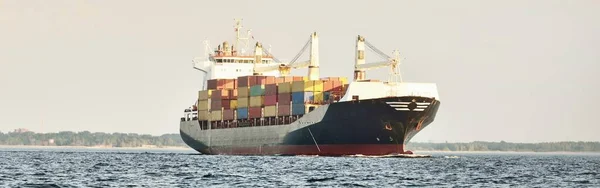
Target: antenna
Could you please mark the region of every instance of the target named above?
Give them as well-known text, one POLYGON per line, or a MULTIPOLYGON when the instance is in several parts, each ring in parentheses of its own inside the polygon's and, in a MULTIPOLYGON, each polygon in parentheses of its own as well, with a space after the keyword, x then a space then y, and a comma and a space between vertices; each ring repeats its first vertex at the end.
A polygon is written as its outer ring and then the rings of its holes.
POLYGON ((236 51, 241 52, 242 55, 244 55, 246 51, 246 48, 248 48, 249 42, 250 37, 251 39, 251 29, 247 30, 246 36, 244 37, 241 36, 240 32, 243 27, 242 24, 243 19, 233 19, 235 20, 235 24, 234 28, 236 40, 235 41, 234 47, 236 51), (240 43, 243 43, 243 48, 242 46, 241 50, 237 50, 237 48, 240 48, 240 43))

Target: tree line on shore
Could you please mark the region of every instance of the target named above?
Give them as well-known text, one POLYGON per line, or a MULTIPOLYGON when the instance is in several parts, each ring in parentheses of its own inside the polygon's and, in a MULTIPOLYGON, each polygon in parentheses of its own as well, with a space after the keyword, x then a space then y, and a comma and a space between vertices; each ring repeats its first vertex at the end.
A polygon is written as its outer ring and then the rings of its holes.
MULTIPOLYGON (((40 146, 98 146, 121 147, 140 147, 147 145, 161 147, 188 147, 181 138, 179 134, 164 134, 160 136, 154 136, 146 134, 124 133, 104 133, 98 132, 92 133, 88 131, 77 132, 65 131, 54 133, 36 133, 28 131, 26 132, 12 132, 4 133, 0 132, 0 145, 17 145, 40 146)), ((600 142, 558 142, 536 143, 511 143, 502 141, 500 142, 479 142, 459 143, 433 143, 411 142, 407 145, 407 150, 420 151, 508 151, 531 152, 555 152, 559 151, 574 152, 600 152, 600 142)))
POLYGON ((461 143, 424 143, 412 142, 407 145, 408 150, 425 151, 506 151, 529 152, 562 152, 560 151, 569 152, 600 152, 600 142, 576 142, 572 141, 558 142, 532 143, 511 143, 502 141, 500 142, 489 142, 475 141, 477 142, 461 143))
POLYGON ((23 132, 14 132, 4 133, 0 132, 0 145, 17 145, 40 146, 97 146, 120 147, 141 147, 145 145, 158 147, 171 146, 176 146, 185 147, 185 145, 179 134, 164 134, 160 136, 154 136, 145 134, 125 133, 104 133, 98 132, 92 133, 88 131, 77 132, 65 131, 55 133, 45 133, 23 132))

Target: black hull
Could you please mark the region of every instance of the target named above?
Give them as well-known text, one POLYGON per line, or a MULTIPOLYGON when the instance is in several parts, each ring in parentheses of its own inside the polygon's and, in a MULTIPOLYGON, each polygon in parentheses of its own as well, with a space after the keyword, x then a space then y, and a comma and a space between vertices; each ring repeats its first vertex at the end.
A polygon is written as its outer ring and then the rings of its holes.
MULTIPOLYGON (((242 147, 234 145, 209 147, 205 144, 195 139, 181 131, 182 138, 189 146, 202 153, 209 154, 231 154, 264 155, 280 154, 287 155, 324 155, 331 156, 361 154, 366 155, 382 155, 398 153, 412 153, 404 150, 404 146, 420 131, 434 121, 440 102, 432 98, 416 97, 394 97, 388 98, 373 99, 333 103, 329 105, 322 119, 318 122, 314 123, 302 118, 296 122, 304 122, 308 125, 290 132, 283 137, 283 142, 251 147, 246 146, 242 147)), ((273 125, 271 129, 278 129, 278 125, 273 125)))

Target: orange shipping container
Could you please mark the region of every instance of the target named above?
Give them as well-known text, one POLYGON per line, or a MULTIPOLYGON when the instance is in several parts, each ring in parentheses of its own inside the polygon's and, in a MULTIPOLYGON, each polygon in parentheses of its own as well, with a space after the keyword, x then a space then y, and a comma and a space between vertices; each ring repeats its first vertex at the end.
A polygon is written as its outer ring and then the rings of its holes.
POLYGON ((331 91, 333 87, 333 82, 335 82, 330 80, 327 80, 323 81, 323 91, 331 91))
POLYGON ((326 78, 322 78, 321 80, 333 81, 336 80, 334 81, 338 81, 341 79, 338 77, 324 77, 326 78))
POLYGON ((278 77, 276 81, 277 83, 277 84, 289 82, 293 82, 294 80, 293 81, 294 77, 292 76, 281 76, 283 77, 278 77))
POLYGON ((272 84, 276 84, 277 82, 277 81, 276 77, 272 76, 267 76, 265 79, 265 83, 264 83, 265 85, 272 84))

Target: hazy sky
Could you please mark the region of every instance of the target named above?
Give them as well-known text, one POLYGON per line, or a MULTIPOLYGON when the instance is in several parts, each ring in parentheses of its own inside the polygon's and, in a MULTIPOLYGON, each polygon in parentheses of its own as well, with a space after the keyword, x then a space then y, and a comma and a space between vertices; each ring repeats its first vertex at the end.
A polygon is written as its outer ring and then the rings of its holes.
MULTIPOLYGON (((600 124, 594 116, 599 114, 600 92, 600 0, 565 1, 561 0, 435 1, 331 1, 158 1, 138 0, 120 1, 0 0, 0 131, 5 132, 18 128, 26 128, 38 132, 76 131, 127 132, 158 134, 177 133, 183 109, 192 105, 201 84, 201 73, 191 68, 191 58, 204 54, 202 40, 209 39, 213 47, 225 40, 233 41, 233 18, 244 18, 244 27, 253 29, 254 36, 266 45, 272 45, 272 53, 280 59, 291 59, 302 47, 312 32, 317 31, 320 38, 321 76, 352 76, 355 38, 360 34, 384 52, 391 54, 393 49, 399 49, 406 59, 400 67, 406 82, 437 82, 442 105, 434 122, 415 137, 413 141, 492 141, 533 142, 575 140, 600 141, 600 124)), ((367 78, 386 79, 387 69, 367 72, 367 78)), ((382 61, 372 53, 367 53, 367 62, 382 61)), ((307 73, 306 69, 294 72, 307 73)))

